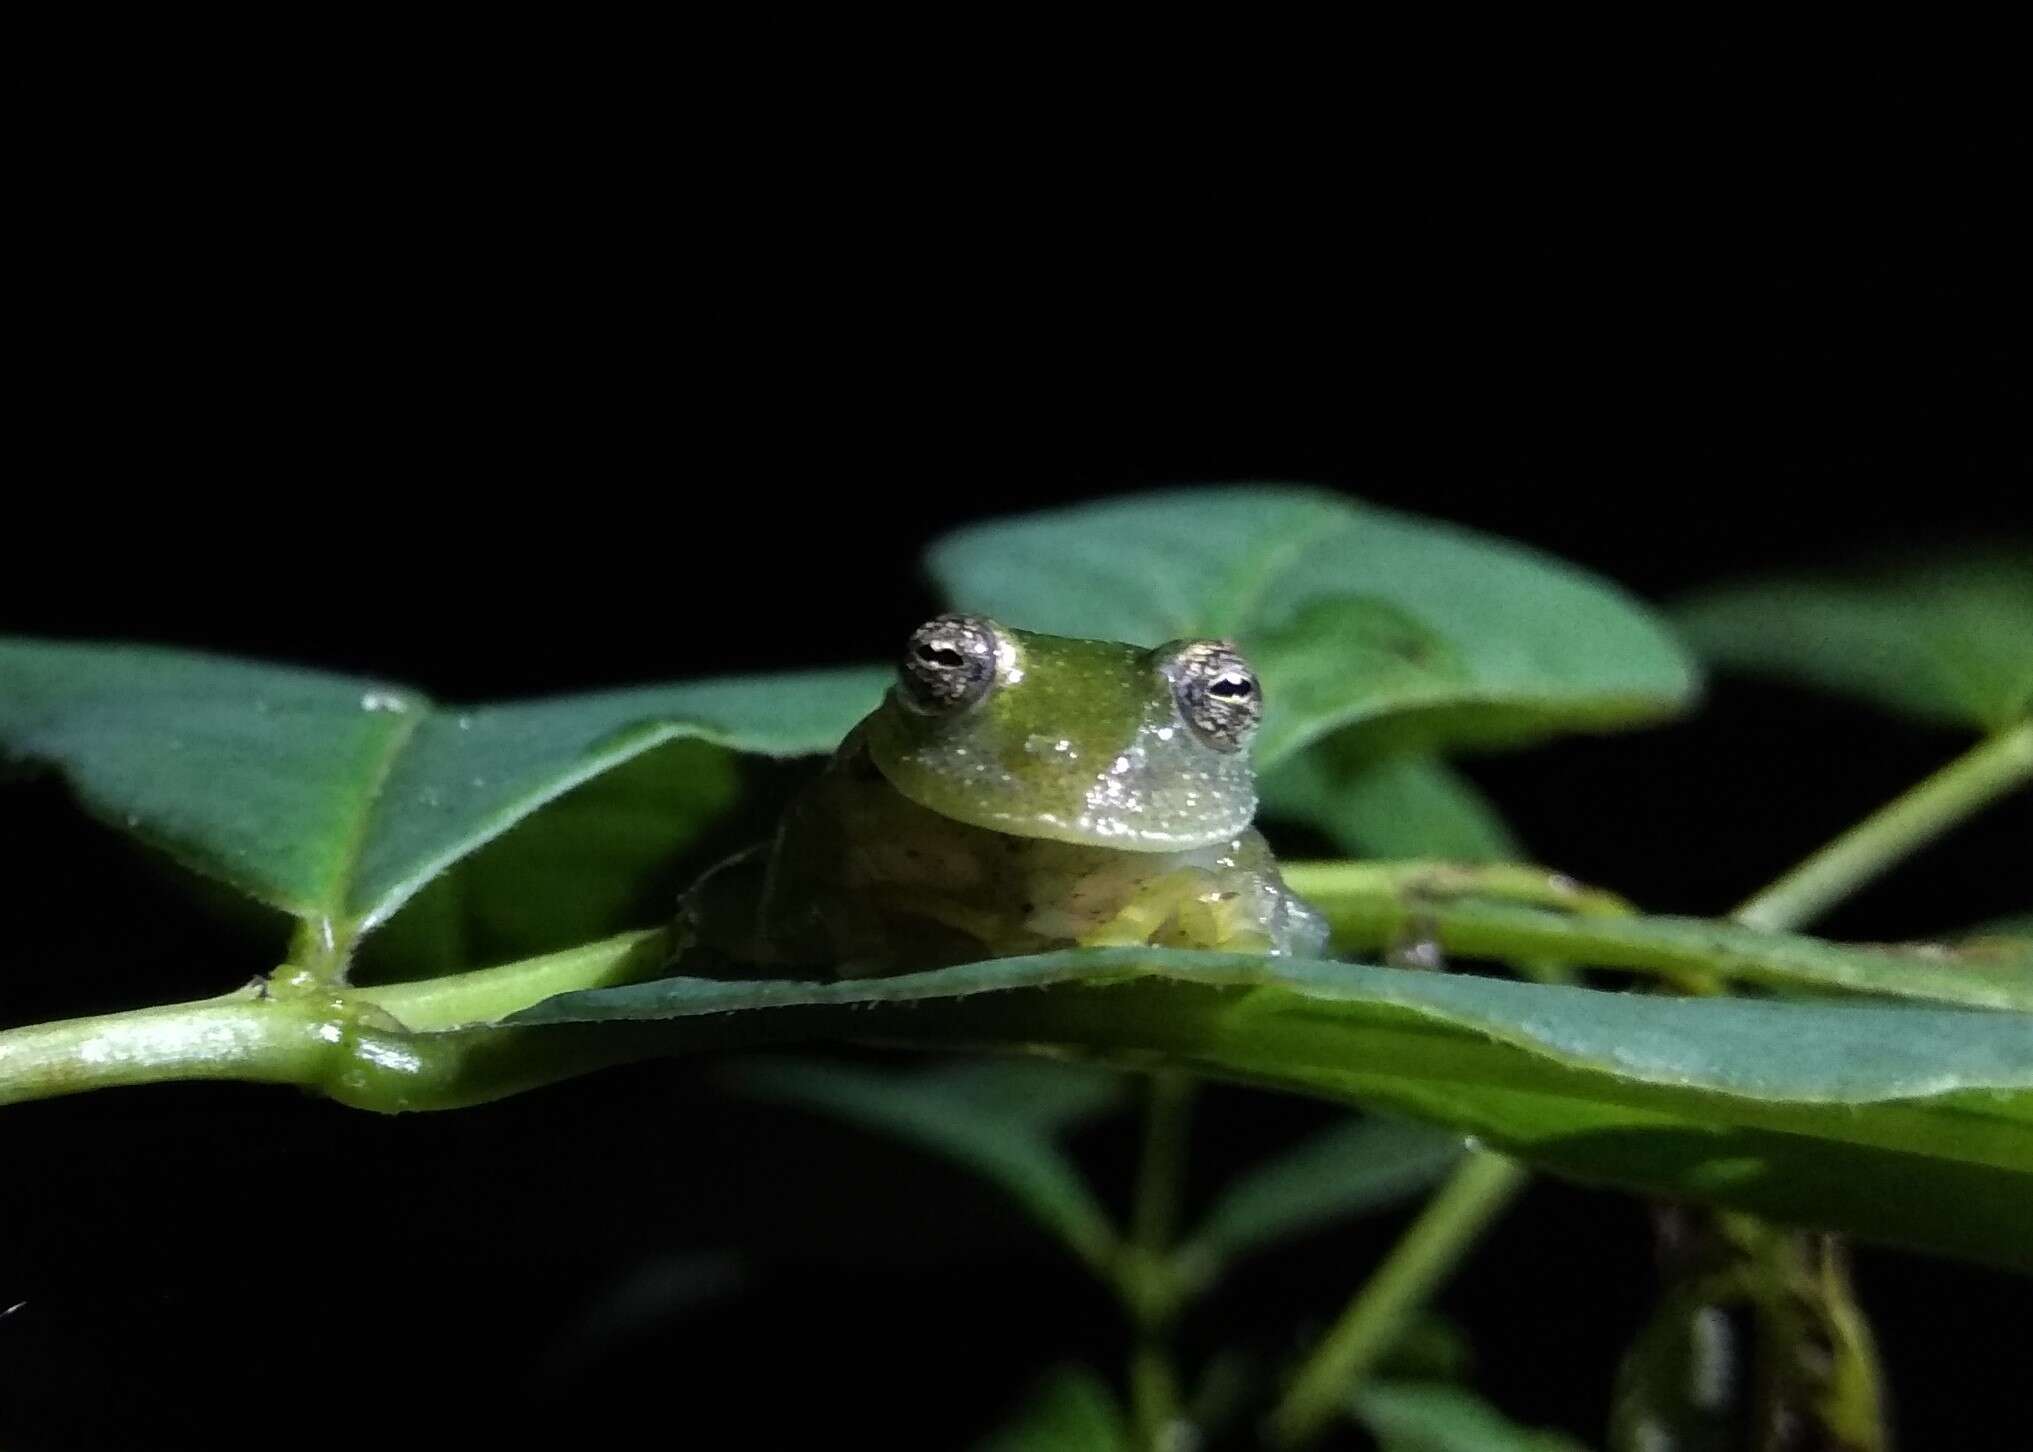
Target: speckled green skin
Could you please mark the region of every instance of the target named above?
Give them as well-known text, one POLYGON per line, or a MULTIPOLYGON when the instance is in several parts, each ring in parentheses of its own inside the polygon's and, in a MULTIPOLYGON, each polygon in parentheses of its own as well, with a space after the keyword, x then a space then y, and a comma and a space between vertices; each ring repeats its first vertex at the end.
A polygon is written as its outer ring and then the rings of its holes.
POLYGON ((1248 826, 1255 808, 1254 774, 1246 751, 1218 752, 1181 722, 1167 668, 1173 652, 1006 630, 994 688, 971 708, 952 716, 914 712, 896 690, 846 738, 821 777, 788 810, 765 867, 758 905, 726 884, 694 897, 691 918, 698 937, 732 955, 755 961, 826 966, 843 974, 882 972, 1074 946, 1142 944, 1307 955, 1325 949, 1324 921, 1286 889, 1264 839, 1248 826))

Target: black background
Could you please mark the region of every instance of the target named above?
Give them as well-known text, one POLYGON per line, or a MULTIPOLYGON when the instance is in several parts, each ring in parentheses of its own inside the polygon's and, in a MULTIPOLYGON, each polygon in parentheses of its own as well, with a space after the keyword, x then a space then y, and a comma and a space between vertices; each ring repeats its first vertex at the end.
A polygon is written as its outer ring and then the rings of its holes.
MULTIPOLYGON (((1366 55, 1359 76, 1268 76, 1070 113, 1053 87, 1002 78, 911 92, 778 78, 801 102, 724 107, 628 83, 560 96, 506 84, 441 115, 343 91, 302 117, 180 92, 159 107, 76 115, 40 153, 22 236, 19 446, 1 524, 0 630, 183 643, 406 680, 454 701, 882 656, 935 603, 914 565, 926 540, 965 521, 1163 483, 1302 479, 1530 541, 1658 599, 1730 574, 2031 529, 2020 201, 2028 156, 2003 83, 1910 57, 1766 60, 1720 43, 1605 67, 1551 41, 1476 69, 1366 55)), ((887 1446, 959 1446, 1049 1364, 1120 1358, 1111 1308, 986 1190, 898 1149, 716 1095, 698 1066, 653 1064, 452 1116, 376 1120, 279 1090, 183 1084, 12 1108, 0 1119, 0 1308, 0 1437, 9 1447, 228 1446, 514 1429, 711 1437, 783 1446, 884 1426, 887 1446), (712 1293, 593 1361, 573 1361, 578 1318, 649 1263, 712 1293)), ((1961 747, 1961 739, 1783 688, 1721 681, 1691 722, 1474 764, 1541 858, 1663 910, 1718 912, 1961 747)), ((4 788, 0 1024, 219 991, 266 967, 261 948, 190 907, 178 885, 40 781, 4 788)), ((1607 1193, 1543 1183, 1469 1261, 1443 1301, 1472 1330, 1484 1388, 1516 1415, 1598 1437, 1614 1359, 1648 1302, 1651 1252, 1642 1207, 1607 1193)), ((2014 1447, 2033 1298, 2024 1280, 1868 1248, 1857 1274, 1884 1343, 1907 1447, 2014 1447)), ((2030 906, 2023 796, 1901 869, 1826 923, 1838 935, 1920 935, 2030 906)), ((1334 1312, 1394 1225, 1328 1232, 1250 1265, 1188 1333, 1195 1354, 1238 1338, 1274 1353, 1334 1312)), ((1197 1145, 1198 1192, 1321 1120, 1321 1109, 1235 1090, 1209 1096, 1197 1145)), ((1131 1142, 1105 1126, 1077 1149, 1119 1201, 1131 1142)))

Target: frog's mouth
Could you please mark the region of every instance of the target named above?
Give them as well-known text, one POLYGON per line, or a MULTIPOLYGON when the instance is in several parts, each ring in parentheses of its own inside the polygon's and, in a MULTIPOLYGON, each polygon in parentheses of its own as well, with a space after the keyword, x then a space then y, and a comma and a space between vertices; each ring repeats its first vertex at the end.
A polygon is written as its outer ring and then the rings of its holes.
POLYGON ((997 832, 1133 851, 1179 851, 1202 847, 1235 837, 1249 826, 1256 807, 1253 774, 1245 754, 1218 754, 1200 745, 1182 724, 1161 720, 1144 723, 1115 752, 1095 753, 1066 738, 1032 734, 1012 744, 985 730, 916 730, 908 719, 886 711, 869 721, 868 744, 872 761, 895 789, 912 801, 946 817, 997 832))

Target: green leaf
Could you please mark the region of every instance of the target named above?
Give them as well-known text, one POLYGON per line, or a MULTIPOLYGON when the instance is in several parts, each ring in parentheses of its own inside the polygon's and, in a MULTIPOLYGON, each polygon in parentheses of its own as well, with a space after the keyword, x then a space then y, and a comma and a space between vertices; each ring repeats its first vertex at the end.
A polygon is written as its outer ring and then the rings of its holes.
POLYGON ((748 1095, 806 1107, 906 1141, 946 1157, 1002 1187, 1020 1205, 1092 1267, 1105 1270, 1115 1253, 1117 1237, 1106 1213, 1074 1166, 1053 1144, 1033 1113, 984 1096, 942 1093, 940 1077, 897 1076, 845 1065, 806 1061, 766 1060, 736 1064, 725 1070, 722 1081, 748 1095))
POLYGON ((726 748, 696 739, 666 743, 577 786, 439 874, 381 929, 365 939, 353 973, 357 982, 433 975, 555 952, 670 916, 681 889, 708 862, 686 861, 686 849, 734 816, 742 795, 740 757, 726 748))
POLYGON ((1354 857, 1479 862, 1515 861, 1524 855, 1515 837, 1481 792, 1446 763, 1429 756, 1409 752, 1375 756, 1358 750, 1355 733, 1342 733, 1287 757, 1260 782, 1265 816, 1304 823, 1322 830, 1338 848, 1354 857))
POLYGON ((509 1020, 523 1024, 681 1019, 686 1046, 830 1036, 942 1045, 1056 1046, 1123 1063, 1164 1062, 1205 1074, 1359 1103, 1448 1125, 1531 1163, 1575 1177, 2033 1269, 2024 1211, 2033 1195, 2033 1016, 1902 1003, 1664 998, 1335 963, 1151 950, 1109 950, 990 961, 927 973, 826 984, 675 979, 557 996, 509 1020))
POLYGON ((1677 608, 1675 620, 1698 651, 1719 665, 1783 677, 1859 697, 1890 710, 1950 724, 1996 731, 2033 715, 2033 547, 1919 559, 1894 568, 1841 577, 1768 579, 1702 592, 1677 608))
POLYGON ((1461 1137, 1423 1125, 1385 1118, 1346 1120, 1311 1137, 1284 1154, 1255 1167, 1225 1189, 1178 1252, 1197 1278, 1206 1279, 1220 1262, 1294 1236, 1404 1200, 1442 1180, 1465 1153, 1461 1137))
POLYGON ((1105 1382, 1087 1367, 1069 1366, 1054 1371, 1042 1382, 1007 1424, 975 1444, 975 1452, 1129 1452, 1131 1442, 1128 1428, 1114 1396, 1105 1382))
POLYGON ((1448 1383, 1374 1382, 1355 1394, 1351 1409, 1354 1415, 1377 1439, 1381 1452, 1585 1452, 1583 1444, 1560 1433, 1524 1428, 1513 1423, 1472 1391, 1448 1383))
POLYGON ((149 647, 0 641, 0 752, 60 767, 89 809, 194 867, 314 926, 341 952, 347 939, 388 917, 437 873, 572 787, 670 740, 693 738, 741 751, 791 755, 828 749, 877 701, 886 677, 879 670, 855 669, 717 680, 492 706, 441 707, 407 687, 149 647))
POLYGON ((2015 915, 1985 923, 1965 934, 1965 938, 2033 940, 2033 913, 2021 915, 2015 915))
POLYGON ((978 1058, 957 1060, 898 1076, 898 1082, 921 1094, 1017 1124, 1044 1135, 1059 1134, 1121 1107, 1128 1100, 1126 1076, 1099 1066, 1042 1059, 978 1058))
POLYGON ((1021 628, 1150 644, 1184 636, 1225 636, 1248 648, 1267 683, 1268 716, 1257 745, 1267 764, 1338 728, 1390 718, 1416 740, 1505 741, 1563 729, 1612 726, 1663 716, 1685 705, 1697 686, 1693 666, 1649 610, 1604 581, 1517 544, 1306 489, 1264 486, 1149 494, 983 524, 945 536, 928 553, 930 571, 956 606, 987 612, 1021 628))

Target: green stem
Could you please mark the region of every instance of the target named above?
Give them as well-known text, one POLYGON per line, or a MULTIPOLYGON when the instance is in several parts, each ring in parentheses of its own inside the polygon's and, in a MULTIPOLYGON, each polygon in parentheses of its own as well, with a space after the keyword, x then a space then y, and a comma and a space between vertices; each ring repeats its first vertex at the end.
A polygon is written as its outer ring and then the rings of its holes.
POLYGON ((316 1015, 278 1008, 250 988, 217 998, 29 1026, 0 1033, 0 1105, 96 1089, 184 1079, 229 1079, 278 1083, 306 1083, 331 1054, 316 1015))
POLYGON ((491 1099, 655 1050, 644 1033, 601 1034, 597 1025, 535 1030, 492 1026, 491 1021, 558 993, 654 976, 664 959, 662 933, 634 934, 495 969, 410 984, 315 992, 301 986, 283 994, 258 985, 215 998, 0 1031, 0 1105, 102 1088, 183 1080, 226 1079, 299 1085, 358 1107, 387 1111, 453 1107, 491 1099), (438 1032, 463 1024, 481 1025, 464 1031, 438 1032))
POLYGON ((1155 1258, 1166 1254, 1177 1231, 1183 1202, 1193 1080, 1178 1071, 1158 1071, 1149 1077, 1146 1088, 1144 1136, 1131 1222, 1131 1242, 1155 1258))
POLYGON ((1183 1208, 1193 1081, 1178 1071, 1157 1071, 1146 1082, 1143 1144, 1121 1277, 1121 1290, 1135 1327, 1136 1341, 1131 1354, 1129 1381, 1134 1419, 1142 1446, 1154 1452, 1170 1446, 1180 1415, 1179 1379, 1170 1342, 1181 1297, 1177 1269, 1171 1255, 1183 1208))
POLYGON ((2033 779, 2033 721, 1996 733, 1863 820, 1738 907, 1731 916, 1745 924, 1771 931, 1801 926, 1967 816, 2033 779))
POLYGON ((1397 1339, 1410 1315, 1427 1302, 1473 1242, 1527 1182, 1527 1172, 1510 1160, 1485 1152, 1473 1154, 1428 1203, 1308 1359, 1271 1416, 1269 1430, 1275 1446, 1298 1449, 1316 1440, 1339 1415, 1349 1394, 1397 1339))
POLYGON ((558 993, 611 986, 657 977, 668 970, 668 936, 661 932, 627 934, 536 958, 487 969, 410 982, 350 990, 349 998, 381 1007, 411 1032, 425 1032, 496 1021, 558 993))

